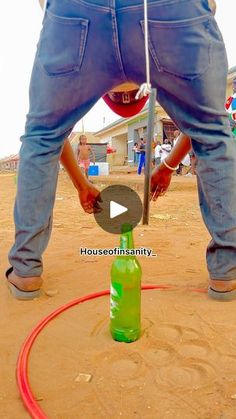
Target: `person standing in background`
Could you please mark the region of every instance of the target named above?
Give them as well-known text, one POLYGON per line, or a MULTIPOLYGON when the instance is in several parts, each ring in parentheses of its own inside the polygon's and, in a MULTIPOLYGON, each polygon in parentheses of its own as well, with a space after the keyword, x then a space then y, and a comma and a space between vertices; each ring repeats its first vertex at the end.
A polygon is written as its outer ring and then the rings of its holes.
POLYGON ((79 142, 77 152, 77 157, 79 166, 83 169, 86 177, 88 178, 88 174, 90 163, 90 155, 92 155, 93 161, 94 166, 95 164, 95 156, 91 146, 87 144, 87 139, 86 135, 82 134, 79 138, 79 142))
POLYGON ((132 151, 133 149, 134 155, 134 166, 138 166, 137 165, 139 161, 139 155, 140 153, 138 149, 138 144, 139 143, 135 142, 132 151))
POLYGON ((166 158, 167 158, 169 154, 171 151, 171 145, 169 143, 168 139, 166 138, 161 146, 161 151, 160 149, 161 157, 161 162, 166 158))
POLYGON ((160 141, 157 141, 156 146, 154 151, 155 161, 155 166, 158 166, 160 164, 161 160, 161 145, 160 141))
POLYGON ((146 146, 146 140, 142 138, 140 138, 140 142, 138 146, 138 150, 140 154, 139 155, 139 159, 138 172, 137 170, 138 175, 141 175, 143 166, 145 169, 145 164, 146 146))

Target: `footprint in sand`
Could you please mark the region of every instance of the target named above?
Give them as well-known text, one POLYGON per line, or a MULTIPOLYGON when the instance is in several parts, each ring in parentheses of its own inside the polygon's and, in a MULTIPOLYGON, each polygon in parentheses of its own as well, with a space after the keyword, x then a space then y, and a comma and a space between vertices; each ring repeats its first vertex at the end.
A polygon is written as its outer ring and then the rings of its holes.
MULTIPOLYGON (((172 386, 176 388, 199 388, 212 382, 216 375, 214 365, 214 363, 211 364, 205 360, 216 355, 210 345, 196 329, 173 324, 165 324, 159 325, 154 323, 146 318, 143 325, 143 329, 150 333, 143 333, 143 339, 129 346, 121 345, 118 352, 116 347, 100 354, 96 361, 100 372, 103 376, 108 364, 109 366, 109 375, 119 382, 125 381, 126 385, 130 386, 134 385, 145 376, 149 375, 150 365, 154 373, 156 385, 163 387, 172 386), (142 355, 137 352, 138 348, 144 350, 142 355)), ((105 332, 107 325, 108 318, 103 318, 97 323, 92 332, 93 336, 105 332)), ((236 366, 236 359, 232 359, 233 364, 236 366)))
POLYGON ((162 367, 158 370, 155 381, 157 385, 168 386, 173 386, 176 388, 181 388, 185 387, 189 389, 190 388, 199 388, 208 384, 214 380, 215 376, 215 370, 213 366, 207 362, 204 362, 203 360, 195 358, 190 360, 178 360, 174 365, 170 365, 162 367))
POLYGON ((210 353, 211 349, 210 345, 205 341, 203 340, 196 339, 192 339, 184 342, 179 346, 178 353, 184 357, 196 357, 203 358, 203 359, 210 353))
POLYGON ((181 340, 182 333, 182 329, 183 330, 181 326, 175 325, 165 324, 167 325, 162 325, 156 326, 155 331, 155 335, 157 339, 161 339, 163 341, 172 342, 170 343, 175 343, 181 340))
POLYGON ((156 340, 156 342, 153 338, 151 341, 150 347, 146 349, 145 354, 145 361, 151 365, 154 366, 162 366, 168 364, 170 364, 176 356, 176 351, 174 347, 167 343, 162 341, 156 340))
POLYGON ((96 358, 98 368, 103 376, 106 375, 111 376, 117 380, 125 381, 134 380, 136 381, 139 378, 144 376, 146 372, 146 366, 142 357, 138 352, 134 352, 122 346, 118 352, 116 347, 109 351, 101 353, 99 357, 96 358))
POLYGON ((211 382, 215 376, 215 367, 205 360, 216 355, 208 342, 204 340, 198 331, 193 328, 184 327, 179 325, 163 324, 165 325, 157 326, 152 330, 152 336, 148 337, 147 342, 148 348, 145 354, 145 360, 150 361, 153 368, 157 367, 156 369, 157 373, 155 381, 158 386, 173 386, 177 388, 201 387, 211 382))

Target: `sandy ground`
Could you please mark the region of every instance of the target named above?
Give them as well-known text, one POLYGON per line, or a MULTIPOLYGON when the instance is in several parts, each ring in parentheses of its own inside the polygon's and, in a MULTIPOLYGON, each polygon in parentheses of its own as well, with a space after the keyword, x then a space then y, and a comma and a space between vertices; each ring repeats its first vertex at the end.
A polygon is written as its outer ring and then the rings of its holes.
MULTIPOLYGON (((198 208, 195 178, 175 178, 168 194, 151 207, 150 227, 137 226, 134 233, 136 246, 151 247, 157 254, 156 258, 140 258, 144 284, 173 284, 177 288, 171 291, 144 291, 142 297, 142 336, 139 341, 131 344, 116 343, 111 339, 108 331, 109 321, 109 298, 105 297, 82 304, 71 309, 52 322, 40 335, 33 348, 30 360, 30 380, 34 394, 49 418, 65 419, 116 418, 134 419, 197 418, 231 419, 236 418, 236 343, 235 302, 221 303, 209 300, 205 293, 194 292, 193 288, 206 287, 208 277, 205 262, 205 250, 209 236, 202 222, 198 208), (75 381, 80 373, 92 374, 92 380, 88 383, 75 381)), ((14 230, 12 219, 12 211, 15 192, 14 175, 3 173, 0 177, 0 234, 1 244, 0 265, 2 276, 0 295, 1 312, 0 323, 0 417, 5 419, 23 419, 28 417, 18 393, 15 377, 16 362, 19 350, 25 338, 38 321, 64 303, 89 293, 109 288, 109 274, 112 258, 84 257, 79 254, 80 246, 103 248, 118 245, 118 237, 104 232, 96 224, 92 216, 84 214, 79 206, 76 193, 66 175, 60 175, 54 214, 54 227, 52 237, 44 258, 44 291, 52 290, 58 293, 53 297, 44 296, 34 301, 24 302, 14 300, 8 291, 3 273, 8 264, 7 253, 13 240, 14 230)), ((134 175, 123 175, 110 178, 110 182, 128 183, 140 188, 142 180, 134 175)))

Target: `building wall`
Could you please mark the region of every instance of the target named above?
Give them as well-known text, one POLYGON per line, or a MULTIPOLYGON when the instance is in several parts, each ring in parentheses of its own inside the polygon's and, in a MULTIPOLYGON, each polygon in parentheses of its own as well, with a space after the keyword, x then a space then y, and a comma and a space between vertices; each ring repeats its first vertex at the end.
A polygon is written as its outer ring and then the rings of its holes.
MULTIPOLYGON (((142 118, 140 118, 134 121, 131 121, 128 125, 128 164, 132 165, 134 161, 134 156, 133 147, 135 142, 138 142, 141 137, 146 137, 147 133, 148 115, 146 115, 142 118)), ((155 115, 154 126, 154 138, 158 139, 162 139, 163 133, 163 125, 159 115, 158 110, 157 110, 155 115)))
POLYGON ((16 171, 18 167, 18 161, 12 160, 11 160, 4 162, 0 162, 0 170, 5 171, 16 171))
MULTIPOLYGON (((148 116, 147 111, 144 115, 140 114, 135 118, 131 120, 124 121, 124 123, 121 127, 117 127, 112 128, 107 132, 103 134, 99 133, 99 137, 101 142, 106 141, 110 143, 112 147, 116 149, 116 153, 107 156, 107 161, 112 165, 122 165, 127 164, 132 165, 134 161, 134 157, 133 148, 135 142, 138 142, 141 137, 147 137, 147 130, 148 116)), ((157 105, 155 117, 154 134, 156 139, 162 140, 163 136, 163 127, 162 118, 167 118, 167 115, 163 109, 157 105)))
POLYGON ((126 122, 125 120, 123 125, 119 127, 114 127, 107 131, 102 134, 99 133, 99 141, 103 143, 104 142, 108 143, 112 148, 116 149, 116 153, 108 154, 107 157, 107 162, 112 166, 119 166, 124 165, 126 160, 127 160, 127 120, 126 122))
POLYGON ((107 142, 110 144, 111 144, 112 138, 123 134, 127 134, 127 123, 125 120, 124 123, 122 126, 118 127, 111 128, 111 129, 106 131, 103 133, 99 134, 99 140, 96 141, 103 142, 107 142))
POLYGON ((146 128, 147 124, 147 117, 145 116, 144 118, 140 118, 135 121, 131 121, 128 126, 128 164, 132 165, 134 160, 134 153, 133 151, 134 143, 139 141, 139 138, 143 136, 143 132, 142 131, 146 128))
POLYGON ((117 136, 113 137, 112 138, 112 147, 116 149, 116 153, 112 153, 112 164, 117 166, 124 165, 127 161, 127 155, 128 157, 127 150, 127 133, 117 136))

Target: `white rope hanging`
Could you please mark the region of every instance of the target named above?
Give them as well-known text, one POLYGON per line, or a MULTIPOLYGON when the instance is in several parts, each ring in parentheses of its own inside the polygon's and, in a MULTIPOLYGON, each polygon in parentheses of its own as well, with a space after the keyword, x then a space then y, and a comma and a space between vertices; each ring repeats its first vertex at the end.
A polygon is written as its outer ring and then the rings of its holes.
POLYGON ((149 95, 151 93, 150 72, 149 50, 148 45, 148 40, 149 36, 148 31, 148 20, 147 1, 149 0, 144 0, 144 32, 145 50, 145 54, 146 74, 146 83, 141 84, 141 85, 135 97, 137 101, 139 99, 140 99, 145 96, 149 95))

